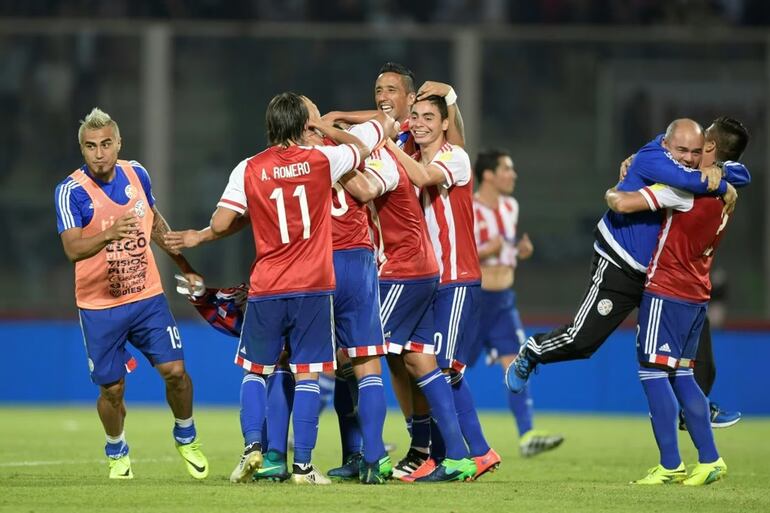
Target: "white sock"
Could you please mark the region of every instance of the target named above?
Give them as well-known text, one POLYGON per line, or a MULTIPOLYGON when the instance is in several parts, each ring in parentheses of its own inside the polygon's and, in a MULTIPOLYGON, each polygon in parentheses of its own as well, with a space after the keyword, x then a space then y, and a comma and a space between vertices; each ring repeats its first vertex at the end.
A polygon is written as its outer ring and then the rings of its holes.
POLYGON ((188 428, 192 426, 194 422, 193 421, 193 417, 191 417, 187 419, 181 419, 175 418, 175 422, 178 427, 181 428, 188 428))
POLYGON ((110 435, 106 435, 106 440, 108 444, 112 444, 125 443, 125 433, 124 431, 117 437, 111 437, 110 435))

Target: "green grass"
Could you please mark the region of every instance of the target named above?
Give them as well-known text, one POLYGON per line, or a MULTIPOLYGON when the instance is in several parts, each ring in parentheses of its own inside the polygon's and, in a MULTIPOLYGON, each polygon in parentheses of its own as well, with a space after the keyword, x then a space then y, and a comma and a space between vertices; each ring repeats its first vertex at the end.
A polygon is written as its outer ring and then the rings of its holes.
MULTIPOLYGON (((436 512, 592 511, 699 512, 770 511, 770 419, 747 419, 731 429, 716 431, 717 444, 729 467, 729 478, 708 487, 688 488, 682 486, 636 487, 627 485, 657 463, 657 454, 648 420, 644 416, 610 417, 564 415, 539 415, 537 427, 560 431, 568 437, 562 448, 529 460, 519 458, 513 421, 505 414, 483 414, 482 422, 489 440, 504 459, 500 470, 476 482, 421 486, 396 483, 376 487, 342 483, 326 487, 303 487, 270 483, 231 485, 227 478, 238 459, 242 445, 236 409, 198 409, 195 419, 212 469, 209 479, 198 483, 188 476, 172 444, 169 412, 163 409, 129 407, 127 430, 135 476, 133 481, 112 482, 107 479, 107 467, 103 452, 103 433, 93 408, 0 408, 0 511, 16 512, 121 511, 171 511, 327 512, 393 511, 436 512)), ((323 471, 338 464, 339 445, 335 419, 330 413, 322 417, 315 462, 323 471)), ((385 437, 399 445, 394 460, 401 456, 407 444, 404 427, 396 412, 389 413, 385 437)), ((680 439, 684 461, 691 465, 698 459, 685 433, 680 439)))

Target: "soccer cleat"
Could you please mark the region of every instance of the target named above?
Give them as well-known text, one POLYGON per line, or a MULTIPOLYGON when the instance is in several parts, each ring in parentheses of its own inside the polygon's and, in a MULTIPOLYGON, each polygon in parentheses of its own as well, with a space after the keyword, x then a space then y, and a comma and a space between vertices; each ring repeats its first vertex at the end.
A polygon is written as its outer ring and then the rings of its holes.
POLYGON ((133 473, 131 467, 131 463, 128 454, 124 454, 123 456, 116 458, 108 458, 109 462, 109 479, 133 479, 133 473))
POLYGON ((741 420, 741 412, 730 412, 721 410, 716 403, 710 402, 710 419, 712 428, 726 428, 735 424, 741 420))
POLYGON ((487 472, 494 472, 499 466, 501 462, 501 458, 491 447, 486 454, 472 458, 475 462, 477 469, 476 473, 473 477, 474 481, 487 472))
POLYGON ((207 459, 200 449, 201 443, 197 438, 188 444, 182 444, 176 443, 176 447, 181 456, 184 460, 189 474, 196 479, 203 479, 207 477, 209 473, 209 465, 207 459))
POLYGON ((361 453, 354 453, 349 455, 347 459, 343 465, 332 469, 327 472, 327 475, 331 478, 337 480, 349 480, 358 479, 360 468, 363 462, 363 458, 361 453))
POLYGON ((681 463, 675 470, 667 469, 660 464, 648 470, 648 474, 644 477, 638 480, 629 482, 630 484, 645 485, 657 485, 681 483, 687 476, 684 463, 681 463))
POLYGON ((527 385, 530 374, 536 369, 536 363, 531 360, 527 357, 526 345, 521 350, 512 363, 506 368, 505 375, 505 382, 508 389, 514 393, 519 393, 523 391, 527 385))
POLYGON ((721 456, 718 460, 712 463, 698 463, 688 478, 684 479, 683 484, 690 486, 698 486, 711 484, 727 476, 727 467, 721 456))
POLYGON ((270 450, 263 456, 263 460, 261 465, 253 475, 253 481, 263 481, 282 482, 287 480, 290 476, 287 465, 286 459, 286 455, 275 450, 270 450))
POLYGON ((292 473, 290 479, 291 482, 295 484, 324 485, 331 484, 331 481, 315 469, 313 465, 308 465, 304 470, 298 465, 294 463, 292 473))
POLYGON ((472 480, 477 471, 476 465, 473 459, 467 458, 456 460, 445 458, 430 474, 415 479, 414 482, 419 483, 444 482, 457 481, 467 481, 472 480))
POLYGON ((397 463, 393 469, 393 477, 399 479, 409 475, 419 468, 428 458, 428 454, 413 448, 410 448, 405 457, 397 463))
POLYGON ((261 444, 254 442, 245 447, 238 463, 230 476, 230 482, 235 483, 245 483, 251 480, 254 473, 262 465, 263 459, 261 451, 261 444))
POLYGON ((412 482, 419 478, 424 477, 428 475, 434 471, 437 465, 436 460, 430 457, 413 472, 400 478, 403 482, 412 482))
POLYGON ((560 435, 555 435, 542 431, 530 430, 521 437, 519 444, 519 449, 521 456, 526 458, 535 456, 544 452, 557 448, 564 441, 564 437, 560 435))
POLYGON ((387 454, 374 463, 367 463, 362 458, 359 470, 359 479, 362 484, 383 484, 392 476, 393 470, 393 466, 390 458, 387 454))

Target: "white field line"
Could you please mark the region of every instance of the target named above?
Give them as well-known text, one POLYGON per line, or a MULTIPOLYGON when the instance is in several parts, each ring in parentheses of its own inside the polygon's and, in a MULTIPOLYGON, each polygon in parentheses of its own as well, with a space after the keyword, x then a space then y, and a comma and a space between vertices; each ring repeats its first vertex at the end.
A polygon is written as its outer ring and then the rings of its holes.
MULTIPOLYGON (((83 464, 106 463, 106 458, 102 459, 96 460, 69 460, 27 461, 5 462, 0 462, 0 467, 22 467, 45 466, 70 465, 83 464)), ((132 463, 143 463, 147 462, 151 463, 176 461, 176 458, 166 457, 162 458, 132 459, 132 463)))

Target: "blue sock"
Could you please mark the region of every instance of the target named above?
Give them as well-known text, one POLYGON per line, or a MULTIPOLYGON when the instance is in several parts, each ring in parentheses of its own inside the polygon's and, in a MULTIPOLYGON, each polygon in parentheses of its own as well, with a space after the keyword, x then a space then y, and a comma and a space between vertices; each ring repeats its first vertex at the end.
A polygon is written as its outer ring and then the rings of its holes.
POLYGON ((262 442, 264 422, 265 417, 264 412, 260 415, 258 409, 260 408, 264 409, 265 403, 265 382, 263 377, 252 373, 245 373, 241 383, 240 396, 240 423, 245 445, 249 445, 255 442, 262 442), (263 396, 261 406, 258 397, 260 394, 263 396))
POLYGON ((684 412, 688 432, 698 452, 700 463, 711 463, 717 460, 719 456, 715 443, 710 421, 710 410, 708 401, 700 388, 695 381, 692 370, 678 370, 672 382, 674 392, 684 412))
POLYGON ((105 452, 108 457, 113 459, 117 459, 128 454, 129 448, 126 442, 124 433, 122 433, 117 437, 111 437, 107 434, 106 438, 107 442, 105 446, 105 452))
POLYGON ((468 446, 471 457, 483 456, 491 449, 484 436, 473 400, 470 389, 462 373, 457 372, 451 374, 451 386, 459 424, 464 438, 468 446))
POLYGON ((386 409, 385 394, 381 375, 371 374, 363 377, 358 385, 358 415, 363 436, 363 453, 365 462, 372 463, 379 461, 386 453, 382 437, 384 424, 386 416, 386 409))
POLYGON ((425 396, 431 408, 431 416, 435 421, 446 445, 446 457, 452 459, 460 459, 468 457, 468 452, 463 439, 454 405, 451 389, 442 372, 437 368, 417 379, 417 384, 425 396))
POLYGON ((334 377, 330 377, 325 374, 320 373, 318 381, 320 392, 319 415, 330 405, 334 402, 335 383, 336 379, 334 377))
POLYGON ((411 417, 411 447, 426 453, 431 445, 431 416, 428 414, 416 414, 411 417))
POLYGON ((173 436, 177 443, 183 445, 191 443, 195 440, 197 433, 192 417, 185 419, 175 419, 175 424, 173 430, 173 436))
POLYGON ((438 464, 446 458, 446 447, 443 438, 436 422, 431 418, 429 423, 430 429, 430 446, 429 451, 430 457, 438 464))
POLYGON ((533 429, 533 405, 528 385, 519 393, 512 393, 506 390, 507 394, 509 408, 514 416, 517 426, 519 437, 533 429))
POLYGON ((309 464, 317 438, 319 414, 320 388, 316 380, 303 380, 297 382, 295 386, 293 419, 294 437, 294 464, 309 464))
MULTIPOLYGON (((288 369, 276 369, 268 381, 267 404, 267 412, 268 416, 267 429, 268 448, 286 455, 288 444, 289 419, 293 408, 294 399, 295 381, 293 374, 288 369)), ((267 450, 264 445, 263 449, 267 450)))
POLYGON ((681 459, 678 448, 677 428, 678 414, 678 404, 666 371, 641 368, 639 374, 643 388, 647 397, 653 430, 660 453, 660 464, 667 469, 675 469, 680 465, 681 459))
MULTIPOLYGON (((334 388, 334 407, 337 414, 342 448, 342 461, 345 462, 351 454, 362 452, 362 435, 358 419, 356 415, 355 404, 351 395, 346 378, 338 378, 334 388)), ((350 370, 352 373, 352 366, 350 370)))

